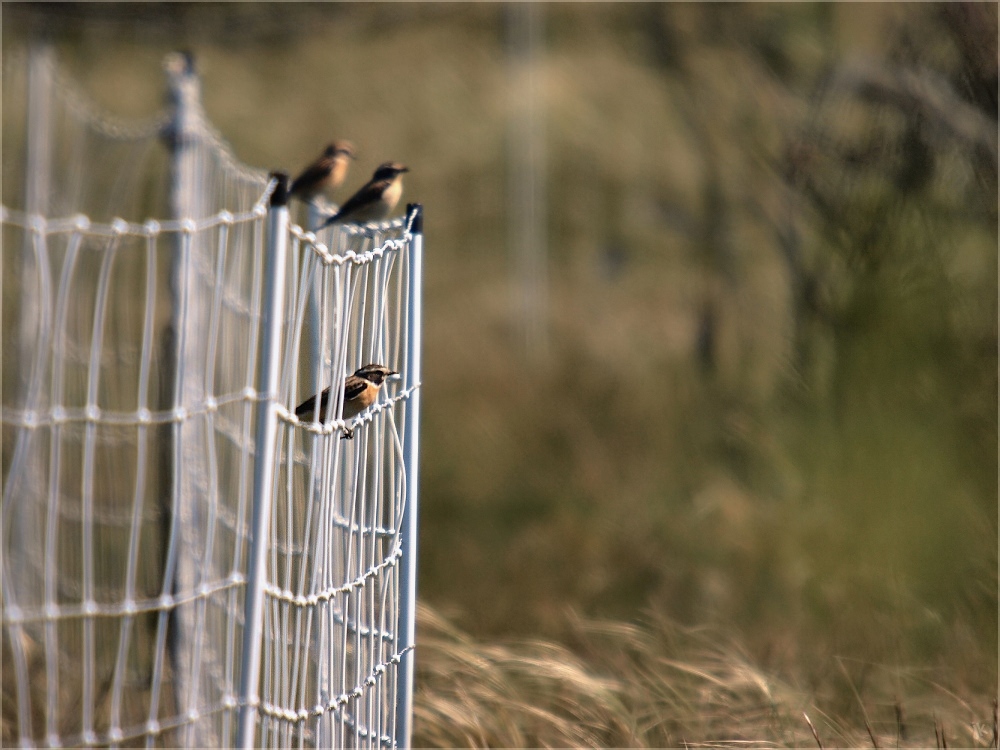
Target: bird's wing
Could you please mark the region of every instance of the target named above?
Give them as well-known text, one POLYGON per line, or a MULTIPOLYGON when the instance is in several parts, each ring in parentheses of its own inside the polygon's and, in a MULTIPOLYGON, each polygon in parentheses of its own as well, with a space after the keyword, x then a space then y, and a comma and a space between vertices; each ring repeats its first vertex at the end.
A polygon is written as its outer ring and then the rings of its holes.
POLYGON ((304 401, 295 408, 295 416, 301 416, 314 411, 316 398, 317 397, 313 396, 304 401))
POLYGON ((381 199, 382 195, 391 183, 391 178, 368 183, 360 189, 343 204, 335 215, 329 218, 323 225, 324 227, 335 222, 347 219, 353 213, 381 199))
POLYGON ((328 160, 322 160, 307 167, 293 182, 290 188, 290 193, 295 193, 303 187, 311 185, 328 177, 333 167, 332 161, 328 160))
POLYGON ((369 385, 368 381, 363 378, 352 375, 345 380, 345 385, 344 400, 345 404, 361 395, 369 385))

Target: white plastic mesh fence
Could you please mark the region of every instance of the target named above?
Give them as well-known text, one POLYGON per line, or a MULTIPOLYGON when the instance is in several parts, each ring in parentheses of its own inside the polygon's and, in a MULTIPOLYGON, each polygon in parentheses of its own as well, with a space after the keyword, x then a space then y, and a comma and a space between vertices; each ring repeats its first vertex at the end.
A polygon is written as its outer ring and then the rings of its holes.
POLYGON ((174 106, 166 114, 138 127, 102 115, 44 54, 4 60, 3 339, 2 738, 4 745, 232 746, 241 707, 257 706, 255 746, 381 747, 398 745, 399 668, 412 646, 400 590, 401 567, 409 562, 403 510, 416 499, 407 464, 416 416, 413 293, 419 283, 410 221, 397 220, 372 229, 330 228, 318 238, 294 225, 289 228, 284 306, 272 312, 263 296, 269 195, 274 186, 263 173, 240 165, 206 122, 198 103, 197 80, 180 57, 167 64, 174 106), (375 406, 350 421, 355 437, 342 440, 343 420, 299 421, 294 405, 370 361, 403 373, 402 383, 387 385, 375 406), (268 451, 275 461, 275 482, 263 499, 271 504, 263 620, 256 630, 244 622, 249 570, 254 466, 268 451), (258 393, 262 325, 269 311, 282 317, 279 393, 258 393), (245 636, 262 637, 259 690, 252 696, 239 691, 245 636), (281 421, 274 446, 255 446, 259 402, 274 396, 281 421), (114 217, 144 215, 172 217, 139 223, 114 217), (16 112, 28 125, 6 126, 16 112))

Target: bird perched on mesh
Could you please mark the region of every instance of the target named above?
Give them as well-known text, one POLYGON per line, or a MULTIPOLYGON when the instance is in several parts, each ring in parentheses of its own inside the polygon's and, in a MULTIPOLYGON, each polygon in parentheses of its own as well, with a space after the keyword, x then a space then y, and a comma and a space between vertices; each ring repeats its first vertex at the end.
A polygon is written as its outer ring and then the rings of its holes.
MULTIPOLYGON (((386 380, 392 379, 399 374, 380 364, 367 364, 345 379, 343 399, 343 419, 347 420, 357 415, 374 403, 382 386, 386 380)), ((295 415, 304 420, 315 420, 316 408, 316 396, 312 396, 295 408, 295 415)), ((334 402, 331 398, 331 389, 329 386, 320 393, 320 412, 319 421, 326 421, 331 406, 334 402)), ((353 431, 345 427, 343 437, 353 438, 353 431)))
POLYGON ((291 184, 289 194, 309 203, 322 192, 331 193, 341 186, 346 178, 350 161, 355 158, 354 145, 348 141, 340 140, 330 143, 319 157, 302 171, 291 184))
POLYGON ((359 223, 385 220, 399 202, 402 192, 402 174, 409 171, 406 166, 397 162, 386 162, 378 167, 370 180, 340 207, 339 211, 324 222, 320 228, 336 223, 350 222, 359 223))

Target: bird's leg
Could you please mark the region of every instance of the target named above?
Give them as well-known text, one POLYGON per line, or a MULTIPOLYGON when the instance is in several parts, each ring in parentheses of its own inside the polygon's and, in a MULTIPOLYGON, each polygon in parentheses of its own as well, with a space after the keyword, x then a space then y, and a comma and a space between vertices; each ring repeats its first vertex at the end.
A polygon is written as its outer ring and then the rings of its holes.
POLYGON ((347 439, 352 440, 354 436, 354 430, 344 427, 343 432, 341 439, 347 439))

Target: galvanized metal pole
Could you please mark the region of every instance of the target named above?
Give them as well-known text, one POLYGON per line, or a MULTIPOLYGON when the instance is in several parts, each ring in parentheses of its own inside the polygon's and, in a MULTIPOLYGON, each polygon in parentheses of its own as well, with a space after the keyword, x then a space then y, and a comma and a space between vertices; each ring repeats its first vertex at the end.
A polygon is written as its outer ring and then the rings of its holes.
MULTIPOLYGON (((44 402, 41 396, 48 381, 43 374, 51 353, 47 348, 52 314, 42 308, 44 296, 36 292, 51 271, 39 257, 37 243, 44 242, 44 236, 29 231, 24 233, 21 256, 10 270, 21 273, 23 287, 19 296, 19 318, 17 366, 3 368, 7 384, 14 383, 18 394, 29 409, 36 409, 44 402)), ((34 44, 28 51, 25 186, 24 208, 28 215, 49 217, 49 200, 52 177, 53 125, 51 113, 53 88, 54 52, 48 44, 34 44)), ((6 575, 17 580, 20 593, 37 591, 44 574, 31 554, 32 540, 44 538, 37 524, 37 514, 29 511, 22 500, 23 512, 13 514, 15 532, 10 535, 10 550, 17 563, 6 566, 6 575)), ((30 449, 35 430, 20 429, 11 469, 4 488, 5 521, 16 496, 13 487, 32 488, 31 495, 37 490, 36 500, 41 502, 45 485, 42 451, 30 449)))
MULTIPOLYGON (((201 85, 191 55, 175 51, 163 60, 173 118, 164 135, 170 154, 170 214, 173 219, 200 219, 203 193, 198 182, 197 134, 201 110, 201 85)), ((161 464, 164 477, 168 478, 170 492, 160 497, 162 520, 160 541, 163 546, 163 594, 193 591, 196 565, 190 554, 182 554, 193 546, 190 542, 201 526, 201 503, 190 472, 185 472, 185 450, 192 451, 184 437, 191 435, 191 424, 182 420, 173 424, 169 443, 164 443, 161 464)), ((202 401, 196 385, 205 382, 192 346, 199 338, 191 333, 200 330, 205 306, 192 291, 194 262, 198 249, 198 237, 196 232, 179 232, 174 236, 175 247, 170 259, 170 278, 171 319, 163 338, 171 410, 202 401)), ((197 636, 192 607, 182 605, 161 613, 158 628, 170 633, 166 648, 171 667, 174 702, 185 709, 195 692, 195 681, 188 656, 194 652, 197 636)), ((176 737, 181 744, 201 745, 209 741, 200 722, 185 725, 176 737)))
MULTIPOLYGON (((300 294, 307 294, 308 348, 305 394, 316 394, 322 388, 321 384, 327 376, 327 367, 325 362, 317 368, 323 356, 321 336, 323 308, 321 304, 323 281, 322 267, 316 260, 315 253, 309 252, 304 255, 304 263, 314 265, 315 270, 308 285, 301 290, 300 294)), ((320 702, 325 703, 329 698, 329 687, 332 683, 331 675, 332 671, 331 659, 326 645, 329 635, 324 628, 317 624, 312 631, 311 658, 316 664, 316 684, 323 687, 319 689, 320 702)), ((316 723, 316 748, 331 747, 332 725, 328 714, 323 714, 316 723)), ((315 232, 326 216, 315 201, 309 201, 306 213, 306 230, 315 232)), ((314 493, 306 497, 306 503, 316 503, 319 499, 314 493)), ((317 563, 313 575, 320 574, 323 566, 317 563)))
MULTIPOLYGON (((322 354, 322 344, 320 337, 321 310, 320 310, 321 276, 318 270, 313 277, 311 287, 302 291, 309 294, 308 305, 309 335, 309 356, 307 361, 311 364, 308 370, 310 376, 314 376, 317 371, 314 363, 318 362, 322 354)), ((314 202, 309 202, 307 210, 307 230, 312 231, 321 224, 326 215, 317 206, 314 202)), ((314 394, 320 390, 319 383, 314 381, 310 381, 306 393, 314 394)), ((327 374, 325 365, 320 379, 321 383, 327 374)), ((316 262, 313 258, 307 262, 316 262)))
POLYGON ((268 216, 268 241, 265 249, 262 309, 262 349, 257 379, 258 404, 255 449, 251 542, 245 608, 237 747, 254 748, 257 713, 259 702, 259 684, 263 631, 264 591, 267 572, 266 568, 275 472, 275 449, 278 428, 277 393, 279 385, 288 227, 288 176, 282 173, 274 173, 278 183, 272 194, 268 216))
MULTIPOLYGON (((197 541, 205 525, 205 488, 198 485, 198 472, 191 470, 202 458, 201 428, 186 418, 172 423, 171 439, 163 443, 162 471, 170 491, 161 496, 163 564, 163 595, 175 595, 193 592, 198 576, 197 541)), ((196 289, 196 262, 203 252, 202 236, 196 231, 175 232, 170 277, 171 318, 163 338, 165 371, 171 380, 165 391, 171 394, 168 407, 176 413, 204 401, 205 363, 199 355, 201 336, 209 316, 210 305, 196 289)), ((169 213, 173 219, 195 221, 206 214, 205 189, 199 178, 200 160, 199 136, 202 131, 201 85, 192 55, 177 51, 164 58, 172 120, 163 135, 170 153, 169 213)), ((166 646, 171 667, 174 704, 177 714, 185 714, 198 690, 190 656, 194 653, 199 638, 194 604, 177 604, 168 612, 162 612, 158 628, 170 633, 166 646)), ((208 721, 196 720, 180 727, 174 741, 182 745, 203 746, 216 743, 208 721)))
POLYGON ((415 648, 417 570, 419 433, 422 335, 422 286, 423 210, 421 204, 410 204, 407 208, 407 220, 412 236, 409 248, 409 284, 407 306, 408 328, 404 387, 409 389, 404 435, 404 467, 406 482, 406 495, 401 527, 402 557, 400 564, 400 594, 397 645, 402 654, 397 677, 396 716, 394 741, 397 748, 411 747, 415 648))
POLYGON ((28 127, 26 135, 27 156, 25 210, 30 214, 48 215, 48 201, 50 190, 52 144, 52 123, 50 111, 52 98, 54 57, 52 48, 47 43, 30 46, 28 57, 28 94, 27 113, 28 127))
POLYGON ((513 307, 529 362, 537 363, 547 357, 549 350, 547 255, 547 222, 545 128, 545 104, 539 72, 544 45, 544 6, 540 3, 508 3, 512 82, 517 92, 509 126, 510 162, 508 185, 508 241, 513 261, 516 296, 513 307))
MULTIPOLYGON (((38 448, 35 429, 18 429, 10 470, 3 487, 2 522, 6 528, 0 553, 4 562, 0 585, 3 604, 9 614, 19 605, 41 603, 42 597, 48 606, 54 587, 41 560, 39 544, 46 536, 41 524, 46 493, 45 466, 48 460, 38 448)), ((16 366, 8 366, 5 351, 4 374, 8 384, 15 383, 17 395, 29 410, 41 407, 40 390, 48 380, 41 373, 50 356, 51 315, 47 314, 51 298, 44 291, 50 271, 43 258, 36 254, 44 239, 33 232, 25 232, 21 254, 11 270, 17 273, 19 268, 24 289, 19 296, 18 362, 16 366), (37 280, 27 283, 36 274, 37 280)), ((32 46, 28 52, 25 197, 23 206, 28 214, 47 216, 52 146, 51 96, 53 55, 49 46, 32 46)), ((32 746, 34 742, 30 701, 32 677, 29 673, 26 645, 41 643, 41 625, 11 624, 4 634, 5 653, 8 633, 12 659, 5 658, 4 690, 5 714, 9 705, 17 706, 9 715, 18 726, 19 741, 22 746, 32 746)), ((55 624, 45 623, 48 633, 55 633, 55 624)), ((57 426, 52 434, 58 440, 57 426)))

